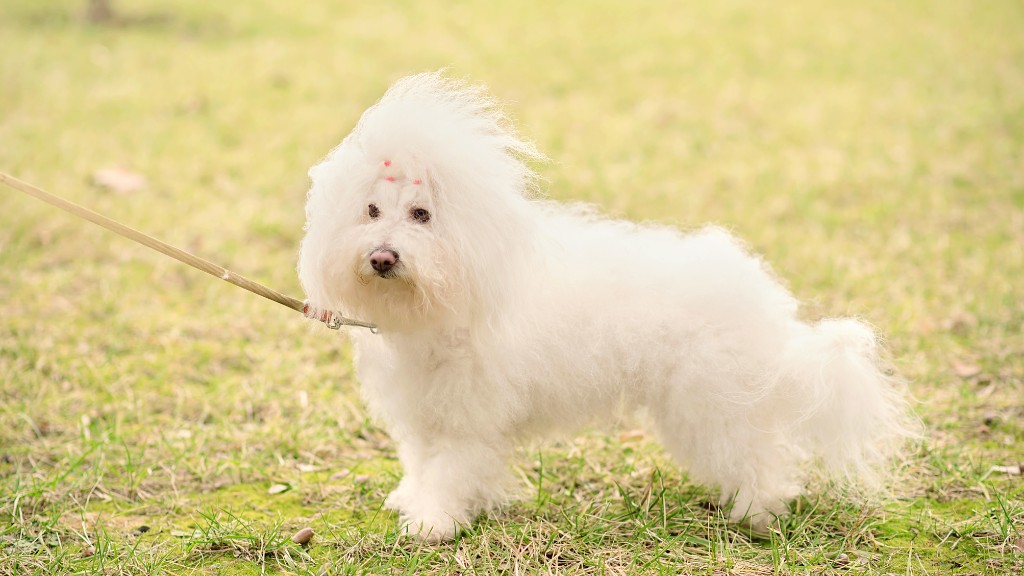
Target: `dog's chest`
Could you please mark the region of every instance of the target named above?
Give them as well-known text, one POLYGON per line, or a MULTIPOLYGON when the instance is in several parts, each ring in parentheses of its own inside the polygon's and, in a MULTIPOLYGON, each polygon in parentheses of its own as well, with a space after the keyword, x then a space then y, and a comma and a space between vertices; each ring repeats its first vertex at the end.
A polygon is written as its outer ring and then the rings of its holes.
POLYGON ((421 370, 425 373, 430 374, 451 370, 465 370, 465 364, 471 362, 474 357, 469 330, 458 329, 438 333, 436 337, 423 340, 417 354, 421 370))

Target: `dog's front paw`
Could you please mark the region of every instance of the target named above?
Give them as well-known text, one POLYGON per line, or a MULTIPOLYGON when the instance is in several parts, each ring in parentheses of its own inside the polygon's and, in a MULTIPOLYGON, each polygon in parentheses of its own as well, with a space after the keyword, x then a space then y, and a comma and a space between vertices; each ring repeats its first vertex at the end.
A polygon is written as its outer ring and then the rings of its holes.
POLYGON ((400 517, 400 533, 406 534, 429 544, 435 544, 453 539, 457 533, 460 525, 468 522, 469 518, 464 515, 457 517, 449 512, 445 512, 445 507, 423 495, 407 479, 403 479, 395 490, 390 493, 385 501, 384 506, 399 513, 400 517))
POLYGON ((758 539, 768 539, 772 533, 781 530, 786 514, 779 515, 769 512, 763 512, 752 516, 748 516, 736 521, 741 532, 745 533, 749 536, 758 539))
POLYGON ((410 489, 404 483, 400 483, 399 486, 388 495, 384 503, 385 508, 398 512, 404 516, 411 507, 410 496, 410 489))
POLYGON ((746 497, 741 493, 738 498, 724 501, 722 506, 728 508, 730 521, 738 525, 742 531, 755 538, 768 538, 771 533, 780 529, 783 520, 788 514, 788 507, 784 501, 776 499, 766 503, 760 500, 752 500, 746 497))
POLYGON ((410 518, 403 515, 401 532, 409 535, 427 544, 436 544, 453 540, 459 530, 461 524, 449 515, 444 513, 437 513, 426 517, 418 518, 410 518))

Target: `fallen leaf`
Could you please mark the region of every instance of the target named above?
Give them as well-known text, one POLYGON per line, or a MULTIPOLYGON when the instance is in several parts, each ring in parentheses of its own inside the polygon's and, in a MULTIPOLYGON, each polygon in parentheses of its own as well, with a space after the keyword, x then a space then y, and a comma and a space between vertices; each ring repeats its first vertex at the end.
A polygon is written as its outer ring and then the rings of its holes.
POLYGON ((302 472, 314 472, 319 469, 317 466, 309 464, 301 463, 297 465, 298 470, 302 472))
POLYGON ((619 437, 619 441, 623 443, 644 440, 646 437, 646 431, 635 429, 622 432, 619 437))
POLYGON ((280 494, 288 491, 292 489, 292 486, 288 484, 282 484, 274 484, 268 489, 267 494, 272 495, 280 494))
POLYGON ((1015 541, 1013 545, 1015 552, 1020 553, 1024 553, 1024 535, 1015 541))
POLYGON ((881 557, 881 554, 858 551, 852 551, 853 561, 856 565, 863 566, 867 566, 878 561, 881 557))
POLYGON ((952 364, 953 373, 962 378, 968 379, 981 373, 981 368, 974 364, 967 362, 963 362, 955 359, 952 364))
POLYGON ((1005 473, 1005 474, 1013 476, 1022 475, 1022 468, 1020 464, 1012 464, 1014 465, 1000 466, 999 465, 991 467, 991 472, 1005 473))
POLYGON ((145 176, 136 172, 120 167, 107 167, 95 171, 92 175, 92 183, 101 188, 108 189, 114 192, 125 194, 138 191, 146 187, 147 182, 145 176))

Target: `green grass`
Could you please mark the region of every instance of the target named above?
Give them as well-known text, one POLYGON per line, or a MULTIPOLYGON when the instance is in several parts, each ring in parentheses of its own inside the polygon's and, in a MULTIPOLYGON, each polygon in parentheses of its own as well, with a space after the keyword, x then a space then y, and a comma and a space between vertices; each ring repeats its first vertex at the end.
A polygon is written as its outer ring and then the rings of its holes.
POLYGON ((0 168, 295 296, 301 295, 294 271, 308 168, 333 146, 394 79, 409 73, 450 66, 453 74, 486 83, 553 162, 539 167, 554 199, 592 201, 614 215, 692 227, 713 221, 732 229, 763 255, 806 303, 806 316, 858 314, 885 332, 895 364, 910 383, 927 435, 907 456, 888 501, 865 507, 825 489, 796 503, 784 529, 767 540, 749 540, 707 504, 715 495, 690 483, 647 435, 611 429, 522 450, 515 464, 525 486, 522 500, 481 520, 456 543, 426 548, 396 537, 394 517, 380 506, 400 475, 392 443, 363 411, 344 340, 292 313, 6 188, 0 195, 0 574, 518 573, 615 574, 1014 574, 1024 569, 1024 479, 990 471, 1024 459, 1024 39, 1024 9, 1019 2, 690 2, 494 2, 302 3, 119 2, 120 21, 100 26, 82 20, 85 2, 5 0, 0 21, 0 168), (89 184, 95 170, 121 164, 147 177, 145 189, 121 194, 89 184), (305 525, 317 532, 308 548, 289 541, 305 525))

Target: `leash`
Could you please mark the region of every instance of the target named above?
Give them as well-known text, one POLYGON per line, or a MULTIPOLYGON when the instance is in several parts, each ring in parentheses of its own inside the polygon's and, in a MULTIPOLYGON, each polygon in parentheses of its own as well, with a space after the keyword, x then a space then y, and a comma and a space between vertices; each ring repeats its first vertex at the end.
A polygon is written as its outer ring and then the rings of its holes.
POLYGON ((329 329, 338 330, 342 325, 364 327, 376 333, 376 325, 348 318, 332 311, 315 311, 306 303, 290 297, 228 270, 223 267, 175 247, 86 208, 61 198, 0 171, 0 181, 8 186, 98 225, 204 272, 302 313, 308 317, 322 321, 329 329))

